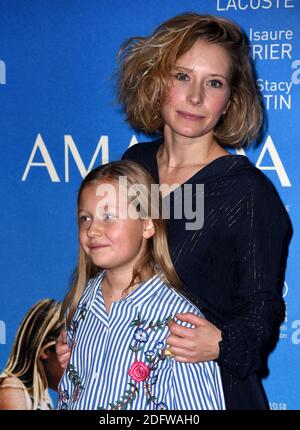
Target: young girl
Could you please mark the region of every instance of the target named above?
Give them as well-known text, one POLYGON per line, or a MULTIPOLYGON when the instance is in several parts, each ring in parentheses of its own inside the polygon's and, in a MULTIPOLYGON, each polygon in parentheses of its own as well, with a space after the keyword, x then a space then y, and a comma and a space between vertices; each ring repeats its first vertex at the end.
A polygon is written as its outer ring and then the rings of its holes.
MULTIPOLYGON (((177 312, 192 312, 201 317, 199 310, 177 291, 181 284, 172 264, 167 245, 165 225, 161 215, 161 201, 156 202, 158 193, 151 193, 152 178, 143 167, 132 161, 119 161, 102 166, 91 171, 83 181, 78 194, 79 253, 78 268, 74 283, 64 301, 62 311, 66 318, 68 342, 72 355, 59 387, 59 409, 109 409, 114 410, 133 409, 137 410, 182 409, 225 409, 219 366, 213 361, 194 364, 175 361, 168 351, 166 341, 169 334, 168 324, 177 312)), ((193 326, 183 323, 187 327, 193 326)))

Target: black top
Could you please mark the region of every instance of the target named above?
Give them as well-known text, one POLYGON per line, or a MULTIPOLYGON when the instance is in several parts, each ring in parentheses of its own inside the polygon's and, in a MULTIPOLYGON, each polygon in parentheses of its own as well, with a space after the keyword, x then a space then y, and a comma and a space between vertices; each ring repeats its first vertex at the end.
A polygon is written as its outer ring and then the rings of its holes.
MULTIPOLYGON (((230 155, 220 157, 201 169, 169 196, 171 218, 168 222, 168 240, 172 260, 188 294, 199 307, 207 319, 222 330, 219 361, 221 369, 227 409, 267 409, 268 405, 257 373, 261 365, 261 354, 272 333, 275 317, 279 310, 280 298, 278 286, 279 273, 282 262, 284 241, 289 229, 289 219, 274 187, 262 172, 258 169, 245 156, 230 155), (173 210, 178 198, 178 191, 182 191, 185 184, 192 184, 194 203, 196 199, 196 184, 204 184, 204 226, 197 230, 186 230, 186 223, 192 220, 188 218, 175 219, 173 210)), ((130 159, 139 162, 150 170, 158 184, 159 178, 156 156, 159 147, 164 141, 159 140, 153 142, 134 145, 124 153, 123 159, 130 159)), ((186 198, 183 193, 182 208, 186 198)))

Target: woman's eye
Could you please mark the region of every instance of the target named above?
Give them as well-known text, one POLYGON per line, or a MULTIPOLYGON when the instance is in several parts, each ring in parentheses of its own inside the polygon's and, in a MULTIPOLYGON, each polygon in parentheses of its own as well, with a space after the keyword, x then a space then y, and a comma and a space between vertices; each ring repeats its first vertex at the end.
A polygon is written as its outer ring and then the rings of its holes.
POLYGON ((209 82, 209 86, 214 87, 212 88, 217 88, 222 87, 223 83, 218 80, 212 80, 210 81, 209 82))
POLYGON ((175 74, 175 78, 180 81, 186 81, 190 78, 189 77, 186 73, 180 72, 179 72, 175 74))

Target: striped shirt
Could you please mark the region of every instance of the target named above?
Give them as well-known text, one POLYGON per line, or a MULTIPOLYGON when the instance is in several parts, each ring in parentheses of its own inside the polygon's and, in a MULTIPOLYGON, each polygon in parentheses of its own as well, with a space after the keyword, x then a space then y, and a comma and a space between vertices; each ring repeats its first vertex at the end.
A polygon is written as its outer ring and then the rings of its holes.
MULTIPOLYGON (((101 286, 104 273, 103 271, 88 283, 74 316, 68 335, 68 343, 72 350, 70 361, 59 385, 58 409, 155 410, 210 410, 225 409, 225 405, 219 367, 214 361, 193 364, 177 362, 171 357, 165 354, 166 340, 169 334, 168 323, 179 312, 190 312, 202 316, 199 310, 180 293, 166 285, 157 274, 143 283, 125 298, 113 302, 108 316, 103 298, 101 286)), ((193 326, 175 319, 176 323, 189 327, 193 326)))

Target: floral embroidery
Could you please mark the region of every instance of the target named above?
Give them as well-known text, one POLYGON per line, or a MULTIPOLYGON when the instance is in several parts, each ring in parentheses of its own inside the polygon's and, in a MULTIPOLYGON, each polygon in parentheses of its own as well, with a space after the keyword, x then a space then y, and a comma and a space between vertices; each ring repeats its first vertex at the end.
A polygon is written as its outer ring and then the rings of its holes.
POLYGON ((72 401, 74 401, 78 400, 79 395, 83 388, 85 387, 83 387, 81 379, 74 365, 70 364, 68 364, 67 371, 68 378, 69 378, 74 386, 74 391, 72 397, 72 401))
MULTIPOLYGON (((71 400, 73 401, 77 401, 80 393, 82 389, 84 389, 80 378, 76 369, 72 364, 68 364, 67 370, 66 370, 68 377, 71 381, 75 388, 74 389, 71 400)), ((61 409, 67 409, 67 402, 70 398, 69 394, 67 390, 59 390, 59 399, 62 403, 61 405, 61 409)))
POLYGON ((148 335, 143 329, 139 328, 135 331, 134 338, 134 339, 140 342, 145 342, 147 341, 149 336, 148 335))
POLYGON ((69 332, 71 339, 74 339, 78 328, 78 324, 79 325, 78 321, 72 320, 70 326, 69 332))
POLYGON ((163 402, 161 402, 158 404, 156 409, 159 410, 166 410, 168 409, 167 405, 163 402))
MULTIPOLYGON (((70 337, 70 341, 69 348, 70 346, 71 355, 76 343, 75 338, 79 323, 80 320, 84 320, 87 312, 88 311, 87 306, 87 301, 78 306, 79 311, 78 320, 72 320, 70 326, 69 333, 70 337)), ((84 388, 80 377, 77 370, 76 370, 75 366, 69 363, 67 369, 67 375, 70 380, 74 386, 74 391, 72 395, 72 401, 78 400, 80 393, 84 388)), ((59 400, 62 402, 61 409, 67 409, 67 400, 69 400, 69 395, 68 391, 64 390, 59 392, 59 400)))
POLYGON ((83 321, 85 318, 86 314, 88 310, 87 306, 87 302, 83 302, 85 303, 79 304, 78 309, 80 310, 77 322, 78 324, 78 321, 82 319, 83 321))
POLYGON ((61 406, 60 409, 68 409, 67 404, 68 399, 69 401, 69 394, 67 390, 60 390, 59 393, 59 401, 61 402, 61 406))
MULTIPOLYGON (((140 383, 142 383, 142 388, 147 399, 147 405, 153 403, 157 409, 163 410, 167 409, 167 405, 162 402, 157 403, 157 399, 152 393, 152 386, 156 384, 158 377, 157 375, 152 377, 151 372, 158 368, 158 362, 166 359, 164 352, 165 344, 161 341, 156 342, 154 348, 150 350, 144 351, 147 342, 149 338, 149 332, 154 331, 163 330, 168 323, 172 320, 172 316, 170 316, 163 321, 157 320, 156 322, 152 321, 146 326, 146 320, 142 320, 139 312, 137 318, 131 322, 130 326, 137 327, 133 335, 133 340, 129 348, 135 355, 135 359, 128 369, 128 374, 134 382, 129 382, 128 387, 120 399, 112 403, 109 403, 110 408, 114 410, 121 410, 126 409, 128 405, 132 405, 133 401, 135 400, 140 388, 140 383), (138 355, 139 351, 143 353, 145 357, 145 361, 138 360, 138 355)), ((97 409, 104 409, 106 408, 100 407, 97 409)))
POLYGON ((148 366, 143 362, 134 362, 130 367, 128 371, 129 376, 134 380, 134 381, 139 382, 146 380, 149 376, 151 371, 150 367, 148 366))

